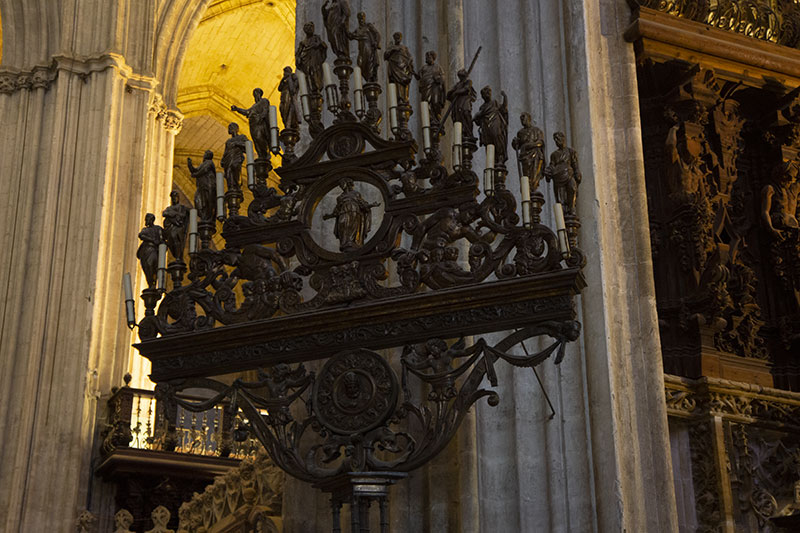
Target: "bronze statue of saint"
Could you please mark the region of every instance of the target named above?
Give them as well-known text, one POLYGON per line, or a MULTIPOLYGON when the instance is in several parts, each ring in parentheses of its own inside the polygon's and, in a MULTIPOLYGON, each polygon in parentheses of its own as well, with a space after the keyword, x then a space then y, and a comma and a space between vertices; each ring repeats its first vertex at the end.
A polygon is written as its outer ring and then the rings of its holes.
POLYGON ((183 205, 179 201, 179 193, 173 190, 170 194, 171 205, 166 208, 162 214, 164 221, 164 226, 163 231, 164 239, 173 257, 177 260, 182 260, 184 247, 188 228, 189 208, 183 205))
POLYGON ((228 190, 241 190, 240 179, 242 166, 244 162, 247 137, 239 132, 239 126, 235 123, 230 123, 228 127, 228 132, 231 137, 226 141, 225 148, 220 164, 223 168, 228 190))
POLYGON ((380 206, 380 203, 368 203, 354 187, 353 179, 343 178, 339 185, 342 192, 337 198, 337 202, 333 212, 323 215, 323 220, 336 218, 334 232, 340 243, 340 251, 345 252, 352 251, 363 246, 365 239, 371 228, 371 208, 380 206))
POLYGON ((420 68, 419 75, 419 83, 421 100, 428 102, 431 116, 438 125, 441 121, 443 108, 444 108, 446 92, 445 89, 445 73, 441 66, 436 63, 437 55, 435 51, 428 51, 425 56, 425 64, 420 68))
POLYGON ((522 129, 518 132, 516 136, 512 141, 512 146, 516 151, 522 174, 530 179, 530 191, 535 192, 538 188, 541 179, 543 175, 544 157, 544 138, 542 130, 535 126, 530 113, 524 112, 521 116, 522 129))
POLYGON ((137 257, 140 261, 149 288, 154 289, 157 281, 158 259, 158 250, 159 246, 163 241, 163 231, 162 227, 154 224, 155 220, 155 215, 151 213, 147 213, 145 217, 145 227, 139 232, 139 238, 142 242, 137 250, 137 257))
POLYGON ((402 33, 397 32, 393 34, 394 42, 388 46, 384 54, 384 58, 387 63, 387 71, 389 82, 397 84, 397 92, 398 100, 408 104, 409 90, 410 84, 413 77, 420 79, 414 68, 413 59, 408 48, 402 44, 402 33))
POLYGON ((250 131, 255 149, 260 159, 270 159, 270 143, 269 112, 270 104, 269 100, 263 97, 263 90, 259 88, 253 89, 254 103, 250 108, 246 109, 235 106, 231 106, 231 110, 239 113, 249 119, 250 131))
POLYGON ((544 174, 548 182, 553 180, 556 201, 562 204, 565 214, 576 215, 576 208, 577 190, 582 178, 578 165, 578 157, 576 151, 566 146, 566 135, 562 132, 557 132, 552 136, 558 148, 551 155, 549 164, 545 169, 544 174))
POLYGON ((460 69, 457 74, 459 81, 447 92, 447 100, 452 102, 452 123, 461 122, 463 135, 464 140, 474 140, 473 129, 472 106, 476 99, 476 93, 469 78, 466 70, 460 69))
POLYGON ((357 16, 358 25, 354 32, 348 33, 350 39, 358 41, 358 56, 357 63, 362 73, 363 80, 369 82, 376 82, 379 63, 378 52, 380 49, 380 43, 381 35, 372 23, 366 22, 366 16, 364 12, 359 12, 357 16))
POLYGON ((199 219, 204 222, 213 222, 216 215, 216 169, 213 160, 213 151, 207 150, 204 154, 203 162, 197 167, 194 167, 191 158, 187 158, 187 163, 191 175, 196 181, 196 190, 194 198, 194 203, 197 210, 199 219))
POLYGON ((478 124, 480 144, 484 146, 491 144, 495 146, 495 164, 505 165, 508 158, 507 152, 508 136, 508 104, 506 94, 501 90, 502 102, 493 99, 491 88, 487 86, 481 90, 481 95, 484 101, 473 120, 478 124))
POLYGON ((800 195, 800 181, 798 181, 798 163, 793 161, 783 163, 777 167, 773 174, 772 183, 766 185, 762 190, 762 221, 772 236, 782 241, 791 233, 797 234, 800 230, 800 225, 798 221, 798 202, 800 195))
POLYGON ((332 51, 336 54, 337 58, 349 59, 349 23, 351 12, 350 6, 348 0, 326 0, 322 6, 322 13, 329 41, 332 51))
POLYGON ((298 129, 300 121, 300 113, 297 103, 297 97, 299 90, 299 85, 297 76, 289 65, 284 68, 284 75, 278 87, 280 94, 280 112, 285 128, 298 129))
POLYGON ((300 43, 296 51, 296 62, 297 68, 303 72, 307 77, 309 91, 312 93, 319 93, 323 87, 323 78, 322 65, 325 61, 327 56, 327 45, 319 35, 314 34, 315 27, 313 22, 306 22, 303 28, 306 36, 300 43))

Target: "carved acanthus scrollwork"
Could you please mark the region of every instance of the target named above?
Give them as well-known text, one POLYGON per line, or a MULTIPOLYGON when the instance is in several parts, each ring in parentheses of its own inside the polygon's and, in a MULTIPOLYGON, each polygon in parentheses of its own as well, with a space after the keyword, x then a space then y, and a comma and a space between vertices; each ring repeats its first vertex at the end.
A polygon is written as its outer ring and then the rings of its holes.
POLYGON ((350 350, 333 357, 316 373, 307 371, 302 364, 294 368, 280 364, 260 373, 258 382, 235 381, 231 386, 207 379, 192 379, 172 383, 164 393, 178 405, 192 411, 203 410, 227 397, 250 421, 238 431, 251 432, 263 443, 276 465, 297 478, 310 481, 329 479, 346 472, 381 471, 408 472, 420 466, 444 449, 469 408, 480 398, 487 396, 491 405, 497 405, 497 393, 481 387, 486 379, 493 386, 498 385, 494 366, 501 360, 518 367, 534 367, 554 354, 556 364, 563 358, 566 343, 578 338, 580 327, 575 321, 545 323, 516 331, 492 347, 480 338, 469 348, 462 340, 451 344, 435 337, 421 344, 405 345, 401 359, 401 380, 383 357, 369 350, 350 350), (546 348, 532 355, 518 356, 507 352, 515 345, 537 336, 548 336, 553 340, 546 348), (217 393, 205 402, 195 403, 174 397, 176 392, 193 386, 213 390, 217 393))

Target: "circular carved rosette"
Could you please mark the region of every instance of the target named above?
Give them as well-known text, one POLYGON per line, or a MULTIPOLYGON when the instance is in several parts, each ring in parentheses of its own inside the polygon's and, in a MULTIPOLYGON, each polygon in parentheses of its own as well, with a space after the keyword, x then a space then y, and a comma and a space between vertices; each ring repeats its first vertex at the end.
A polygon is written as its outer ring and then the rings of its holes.
POLYGON ((396 406, 398 394, 398 384, 394 372, 385 360, 375 352, 362 349, 340 353, 329 360, 318 374, 314 387, 313 396, 314 411, 320 423, 334 433, 344 435, 364 433, 381 425, 391 416, 396 406))

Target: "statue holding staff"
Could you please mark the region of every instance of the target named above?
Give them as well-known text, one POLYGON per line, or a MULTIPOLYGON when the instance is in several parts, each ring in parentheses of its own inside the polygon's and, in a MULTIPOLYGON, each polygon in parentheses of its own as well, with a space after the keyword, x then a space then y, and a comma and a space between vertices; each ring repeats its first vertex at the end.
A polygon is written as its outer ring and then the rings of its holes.
POLYGON ((460 122, 462 126, 464 139, 474 140, 473 127, 472 106, 476 99, 476 93, 469 78, 466 70, 460 69, 457 74, 459 81, 447 92, 447 100, 451 101, 452 119, 453 123, 460 122))

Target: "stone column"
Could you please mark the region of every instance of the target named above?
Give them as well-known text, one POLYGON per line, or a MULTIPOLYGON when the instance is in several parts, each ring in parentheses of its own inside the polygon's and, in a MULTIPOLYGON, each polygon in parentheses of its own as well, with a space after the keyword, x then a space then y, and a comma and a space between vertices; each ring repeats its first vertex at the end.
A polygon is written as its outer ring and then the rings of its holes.
POLYGON ((64 0, 2 0, 3 52, 0 80, 0 207, 2 214, 0 285, 5 296, 0 311, 0 379, 4 399, 0 404, 0 425, 5 429, 0 451, 4 459, 0 465, 0 508, 4 509, 0 530, 72 532, 78 509, 93 506, 88 494, 102 501, 102 487, 92 485, 91 463, 99 396, 119 382, 127 367, 131 336, 125 325, 120 281, 123 271, 136 272, 137 235, 145 211, 159 212, 167 202, 170 187, 173 138, 180 125, 180 115, 174 111, 174 94, 161 97, 160 88, 175 70, 168 61, 159 61, 175 36, 179 40, 195 23, 194 10, 203 9, 208 0, 126 0, 119 2, 64 0))

